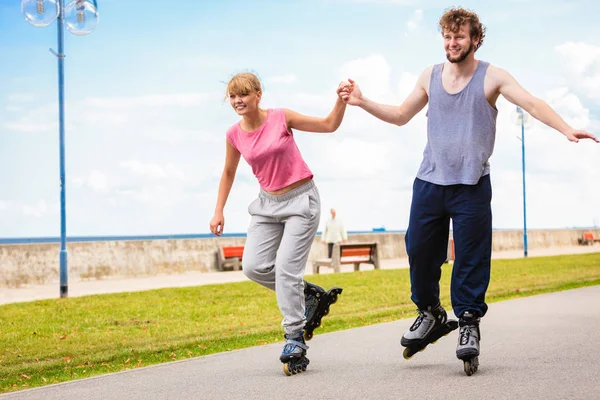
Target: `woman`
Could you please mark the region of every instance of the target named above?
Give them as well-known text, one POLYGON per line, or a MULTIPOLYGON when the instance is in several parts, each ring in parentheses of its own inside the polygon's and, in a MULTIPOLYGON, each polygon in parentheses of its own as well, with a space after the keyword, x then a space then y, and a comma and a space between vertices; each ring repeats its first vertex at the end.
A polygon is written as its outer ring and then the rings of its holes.
POLYGON ((311 171, 303 159, 294 139, 292 129, 310 132, 334 132, 342 122, 346 106, 338 95, 346 84, 342 82, 337 90, 338 96, 334 108, 326 118, 308 117, 287 109, 263 109, 259 106, 262 94, 261 83, 255 75, 250 73, 241 73, 233 77, 228 83, 226 92, 232 107, 242 119, 227 130, 226 137, 226 157, 224 170, 220 182, 215 214, 210 224, 210 231, 218 236, 222 235, 224 224, 223 210, 230 192, 241 155, 248 162, 261 187, 258 197, 251 203, 248 209, 252 218, 247 234, 243 257, 243 272, 250 279, 276 292, 277 302, 283 317, 284 336, 286 340, 280 359, 284 366, 284 372, 288 375, 305 370, 308 363, 305 339, 309 340, 322 317, 328 313, 330 304, 335 302, 342 289, 334 288, 327 292, 321 288, 303 280, 304 271, 320 219, 320 197, 311 171))

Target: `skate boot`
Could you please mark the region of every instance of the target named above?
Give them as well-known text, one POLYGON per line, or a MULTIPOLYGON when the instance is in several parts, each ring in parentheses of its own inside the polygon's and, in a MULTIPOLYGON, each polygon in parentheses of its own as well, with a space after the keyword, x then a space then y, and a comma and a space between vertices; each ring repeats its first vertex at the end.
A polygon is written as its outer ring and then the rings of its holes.
POLYGON ((401 345, 407 348, 403 351, 403 357, 408 360, 416 353, 424 350, 429 344, 434 343, 443 336, 445 336, 458 327, 458 322, 455 320, 448 320, 446 310, 440 305, 431 308, 431 306, 424 310, 418 310, 419 314, 410 329, 403 336, 401 340, 401 345))
POLYGON ((329 313, 330 305, 336 303, 338 295, 342 293, 343 289, 338 287, 334 287, 328 291, 326 291, 320 286, 304 281, 305 287, 304 291, 305 299, 305 314, 306 322, 304 327, 305 331, 304 337, 307 341, 313 338, 313 331, 321 325, 321 319, 329 313))
POLYGON ((305 371, 310 361, 306 357, 306 353, 308 349, 304 339, 303 333, 302 331, 295 335, 284 335, 286 342, 279 360, 283 363, 284 373, 288 376, 296 374, 305 371))
POLYGON ((466 311, 459 320, 460 329, 458 343, 456 351, 457 358, 463 361, 465 373, 470 376, 477 371, 479 364, 478 358, 480 351, 480 347, 479 342, 481 338, 479 326, 480 319, 473 312, 466 311))

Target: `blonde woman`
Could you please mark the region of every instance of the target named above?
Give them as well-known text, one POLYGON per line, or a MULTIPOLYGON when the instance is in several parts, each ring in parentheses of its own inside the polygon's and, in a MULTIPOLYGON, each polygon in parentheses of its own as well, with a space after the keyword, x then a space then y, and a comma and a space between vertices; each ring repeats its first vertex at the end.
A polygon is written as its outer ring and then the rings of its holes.
POLYGON ((333 110, 324 118, 306 116, 290 110, 281 108, 264 109, 260 107, 262 88, 259 79, 252 73, 242 73, 234 76, 228 83, 226 92, 232 107, 241 118, 239 122, 231 126, 226 133, 226 154, 225 165, 219 185, 218 197, 214 216, 210 223, 210 231, 219 237, 224 231, 224 210, 236 173, 241 155, 250 166, 260 185, 259 195, 248 207, 252 218, 247 234, 243 257, 243 272, 249 279, 274 291, 283 319, 284 336, 286 341, 280 358, 287 376, 306 370, 309 361, 306 357, 307 346, 305 340, 309 340, 320 323, 322 317, 328 313, 330 304, 335 302, 342 289, 334 288, 328 291, 307 282, 303 278, 310 250, 319 224, 321 210, 319 193, 311 172, 294 140, 293 130, 324 133, 334 132, 340 125, 347 107, 338 95, 345 84, 341 82, 333 110))

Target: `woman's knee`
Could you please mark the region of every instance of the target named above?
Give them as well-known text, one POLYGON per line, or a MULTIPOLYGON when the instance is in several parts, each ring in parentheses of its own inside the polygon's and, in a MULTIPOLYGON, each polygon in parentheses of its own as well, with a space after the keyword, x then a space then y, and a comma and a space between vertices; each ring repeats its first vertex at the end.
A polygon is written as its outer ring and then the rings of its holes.
POLYGON ((266 265, 263 263, 256 262, 255 260, 249 259, 248 260, 244 259, 242 265, 242 270, 245 276, 251 280, 255 281, 262 278, 272 272, 274 265, 266 265))

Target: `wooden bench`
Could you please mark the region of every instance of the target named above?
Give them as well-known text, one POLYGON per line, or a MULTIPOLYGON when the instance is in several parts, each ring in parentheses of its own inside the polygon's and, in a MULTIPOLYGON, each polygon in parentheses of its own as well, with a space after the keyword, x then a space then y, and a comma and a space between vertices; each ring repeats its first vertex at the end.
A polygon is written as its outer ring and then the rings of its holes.
POLYGON ((313 273, 318 275, 320 267, 328 267, 333 268, 334 272, 340 272, 341 265, 346 264, 354 264, 354 271, 359 271, 360 264, 372 264, 376 270, 380 268, 377 243, 373 242, 368 243, 344 243, 334 245, 331 258, 320 259, 313 262, 313 273))
POLYGON ((579 244, 582 245, 593 245, 595 241, 596 242, 600 242, 600 237, 595 237, 593 232, 583 232, 583 233, 582 237, 578 239, 579 244))
POLYGON ((216 263, 218 271, 224 271, 225 269, 230 267, 234 270, 242 270, 242 264, 241 264, 244 248, 244 246, 220 246, 216 253, 216 263))

